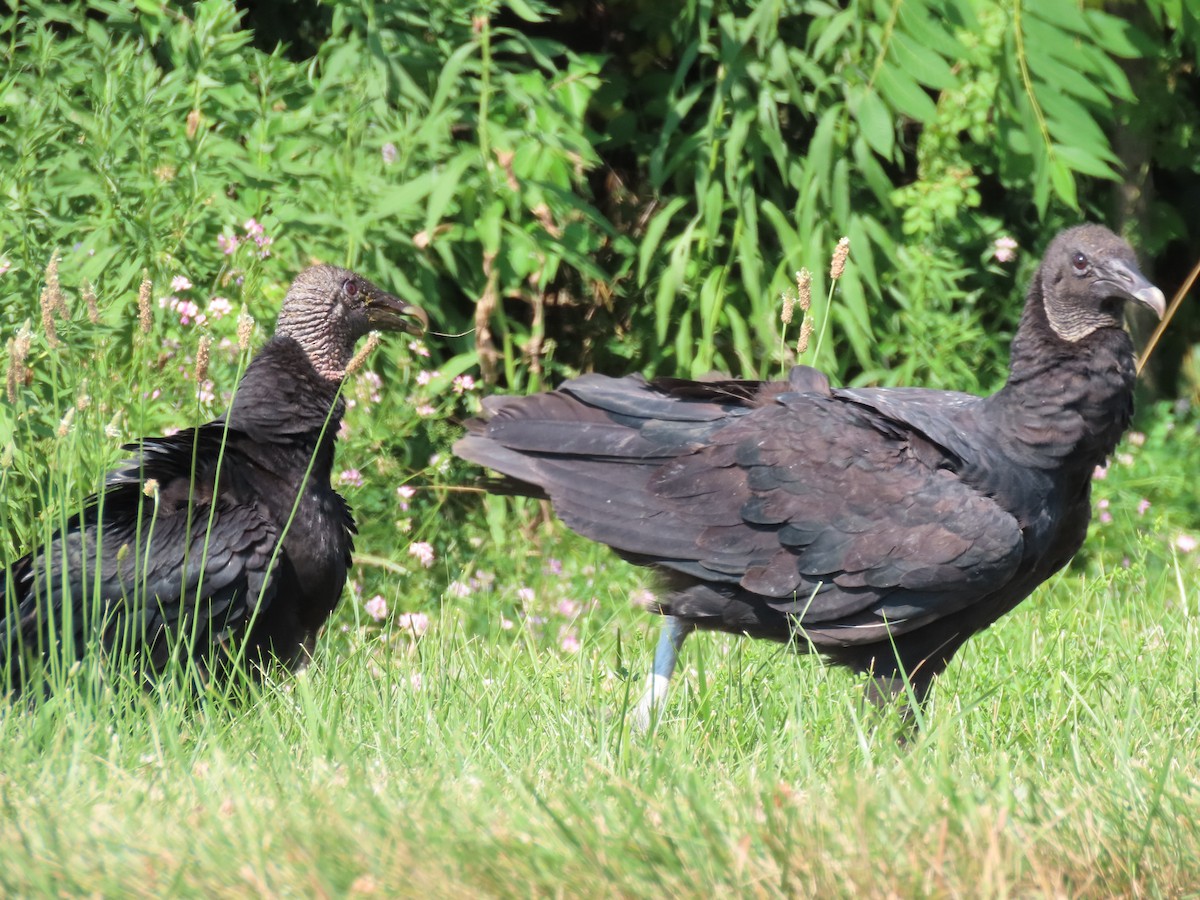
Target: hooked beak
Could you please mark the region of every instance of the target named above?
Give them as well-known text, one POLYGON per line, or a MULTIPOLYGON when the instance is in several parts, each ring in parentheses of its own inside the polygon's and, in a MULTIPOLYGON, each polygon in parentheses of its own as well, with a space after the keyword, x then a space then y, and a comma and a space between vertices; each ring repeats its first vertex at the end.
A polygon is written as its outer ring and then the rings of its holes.
POLYGON ((1118 260, 1112 260, 1107 266, 1107 281, 1118 289, 1120 295, 1153 311, 1160 320, 1165 313, 1166 301, 1163 292, 1151 283, 1134 265, 1118 260))
POLYGON ((365 305, 368 322, 374 328, 382 330, 403 331, 417 336, 423 333, 429 328, 429 319, 427 313, 420 307, 407 303, 392 295, 373 288, 365 300, 365 305))

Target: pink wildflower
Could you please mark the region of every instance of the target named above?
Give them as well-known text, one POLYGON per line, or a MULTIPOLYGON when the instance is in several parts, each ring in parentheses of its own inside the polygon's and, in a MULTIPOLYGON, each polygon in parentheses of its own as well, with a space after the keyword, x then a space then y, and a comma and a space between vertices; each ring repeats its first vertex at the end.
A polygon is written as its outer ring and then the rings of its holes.
POLYGON ((1141 498, 1137 506, 1137 512, 1138 516, 1144 516, 1145 514, 1151 506, 1151 502, 1145 498, 1141 498))
POLYGON ((471 592, 471 588, 466 584, 460 581, 455 580, 448 584, 446 590, 446 594, 452 597, 460 599, 470 596, 471 592))
POLYGON ((216 296, 210 300, 208 307, 208 313, 214 320, 218 320, 232 313, 232 304, 227 298, 216 296))
POLYGON ((418 340, 415 340, 409 343, 409 350, 413 355, 428 358, 430 355, 430 351, 422 341, 418 340))
POLYGON ((426 403, 415 406, 415 411, 419 417, 431 417, 436 415, 437 409, 430 404, 426 403))
POLYGON ((1096 466, 1092 476, 1093 480, 1103 480, 1107 478, 1108 470, 1107 464, 1104 466, 1096 466))
POLYGON ((342 471, 338 477, 339 484, 347 486, 361 487, 364 482, 360 471, 355 468, 351 468, 342 471))
POLYGON ((377 594, 365 602, 364 607, 365 612, 377 621, 381 621, 387 617, 388 613, 388 605, 385 599, 382 595, 377 594))
POLYGON ((581 644, 576 634, 568 626, 563 626, 559 632, 558 639, 560 650, 566 653, 576 653, 581 649, 581 644))
POLYGON ((383 162, 387 165, 394 163, 399 155, 395 144, 391 142, 387 142, 382 146, 381 151, 383 162))
POLYGON ((463 394, 474 389, 476 385, 475 381, 471 375, 459 375, 454 378, 452 382, 452 388, 455 393, 463 394))
POLYGON ((523 603, 532 603, 535 598, 535 593, 533 589, 528 587, 522 587, 517 590, 517 599, 523 603))
POLYGON ((1128 441, 1135 447, 1140 447, 1144 445, 1146 441, 1146 437, 1145 433, 1134 431, 1130 431, 1127 436, 1128 441))
POLYGON ((6 257, 0 257, 0 275, 6 274, 10 269, 12 265, 10 260, 6 257))
POLYGON ((561 599, 557 605, 556 609, 559 614, 567 618, 574 618, 580 613, 580 607, 578 603, 569 599, 561 599))
POLYGON ((407 485, 401 485, 397 490, 397 494, 400 499, 399 501, 401 511, 409 511, 409 501, 415 494, 415 489, 407 485))
POLYGON ((419 612, 407 612, 399 615, 396 621, 399 628, 415 637, 419 637, 425 634, 428 630, 430 622, 427 614, 419 612))
POLYGON ((1016 257, 1016 250, 1019 244, 1011 237, 1007 236, 1003 236, 996 239, 993 243, 993 256, 999 263, 1007 263, 1013 261, 1016 257))
POLYGON ((1177 549, 1184 553, 1192 553, 1200 544, 1195 537, 1186 533, 1181 533, 1175 539, 1174 544, 1177 549))
POLYGON ((423 370, 417 374, 416 381, 419 386, 425 386, 431 383, 434 378, 440 375, 440 372, 435 370, 431 371, 423 370))
POLYGON ((235 235, 226 235, 222 234, 217 237, 218 245, 225 255, 231 255, 235 253, 241 240, 235 235))
POLYGON ((408 549, 408 553, 419 561, 423 567, 428 568, 432 566, 435 558, 434 550, 429 542, 413 542, 408 549))
POLYGON ((515 624, 513 620, 507 618, 502 615, 500 619, 500 626, 502 630, 511 630, 515 624))
POLYGON ((193 284, 185 275, 176 275, 171 282, 171 289, 174 291, 185 291, 192 288, 193 284))
POLYGON ((252 217, 242 224, 246 234, 251 237, 260 236, 264 234, 263 226, 254 218, 252 217))

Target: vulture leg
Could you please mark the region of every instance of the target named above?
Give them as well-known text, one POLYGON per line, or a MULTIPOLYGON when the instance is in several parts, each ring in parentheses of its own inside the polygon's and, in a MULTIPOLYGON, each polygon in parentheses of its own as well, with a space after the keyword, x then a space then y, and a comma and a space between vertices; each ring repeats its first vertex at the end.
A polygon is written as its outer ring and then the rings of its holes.
POLYGON ((634 710, 633 728, 640 732, 647 732, 666 699, 680 648, 695 626, 676 617, 666 616, 664 620, 656 650, 652 670, 647 680, 647 687, 634 710))

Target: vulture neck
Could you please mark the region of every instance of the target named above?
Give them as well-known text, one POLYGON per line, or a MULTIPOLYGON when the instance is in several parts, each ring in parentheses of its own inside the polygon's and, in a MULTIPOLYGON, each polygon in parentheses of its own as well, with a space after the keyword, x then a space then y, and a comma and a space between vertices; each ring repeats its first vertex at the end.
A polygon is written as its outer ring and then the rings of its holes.
POLYGON ((1067 341, 1057 335, 1046 317, 1039 274, 1035 278, 1011 349, 1010 376, 1005 386, 987 400, 989 424, 1003 432, 1016 457, 1028 465, 1046 469, 1078 468, 1089 475, 1094 467, 1103 464, 1129 425, 1133 410, 1134 361, 1130 337, 1121 326, 1099 328, 1077 341, 1067 341))
POLYGON ((288 447, 306 466, 308 457, 319 450, 321 459, 328 457, 331 465, 333 444, 346 407, 339 395, 340 381, 326 378, 317 372, 302 347, 292 337, 275 335, 250 363, 238 386, 228 417, 230 427, 246 434, 258 443, 288 447))

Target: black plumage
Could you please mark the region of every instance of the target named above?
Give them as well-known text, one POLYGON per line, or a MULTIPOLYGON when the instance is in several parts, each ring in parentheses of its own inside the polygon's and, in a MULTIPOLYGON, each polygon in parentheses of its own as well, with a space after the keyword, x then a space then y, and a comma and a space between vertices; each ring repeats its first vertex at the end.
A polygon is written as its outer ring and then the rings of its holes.
POLYGON ((492 397, 455 448, 456 454, 509 476, 505 488, 548 497, 568 527, 661 574, 657 612, 676 618, 681 628, 674 647, 691 628, 714 629, 785 641, 872 676, 875 698, 894 697, 906 672, 919 699, 966 639, 1011 609, 1072 558, 1086 536, 1092 470, 1111 452, 1130 422, 1135 372, 1130 338, 1122 327, 1123 306, 1131 300, 1163 313, 1163 294, 1142 276, 1129 245, 1101 226, 1086 225, 1063 232, 1052 242, 1032 284, 1013 345, 1007 385, 990 397, 915 388, 833 389, 819 371, 797 366, 786 382, 652 380, 586 375, 548 393, 519 398, 492 397))
POLYGON ((239 656, 255 667, 274 657, 289 668, 306 659, 317 633, 339 601, 350 563, 354 525, 349 508, 330 484, 335 439, 345 408, 338 391, 357 341, 371 329, 415 331, 414 319, 426 324, 425 314, 346 269, 318 265, 302 272, 289 288, 273 336, 248 365, 226 415, 198 427, 126 446, 135 455, 107 477, 105 487, 46 547, 17 561, 0 581, 0 668, 15 691, 54 657, 68 666, 88 645, 100 645, 108 655, 137 654, 136 666, 148 680, 162 673, 172 659, 193 658, 201 674, 215 674, 239 656))

